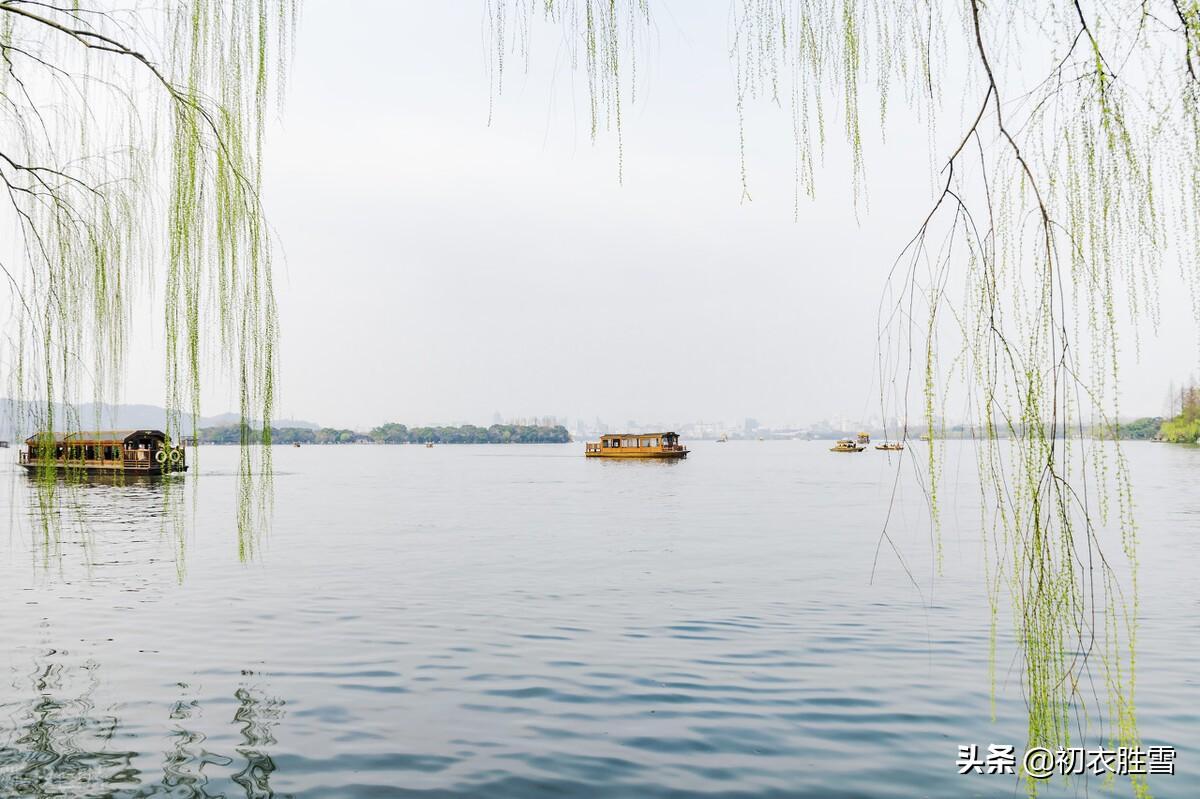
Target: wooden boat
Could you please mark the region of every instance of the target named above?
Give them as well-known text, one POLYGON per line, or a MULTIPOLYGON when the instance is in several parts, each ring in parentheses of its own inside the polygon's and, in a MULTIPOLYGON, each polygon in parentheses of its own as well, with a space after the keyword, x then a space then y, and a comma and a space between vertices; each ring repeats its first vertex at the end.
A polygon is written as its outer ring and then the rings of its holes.
POLYGON ((901 442, 884 441, 874 447, 878 450, 891 451, 902 451, 905 445, 901 442))
POLYGON ((679 436, 673 432, 657 432, 655 433, 611 434, 602 435, 600 442, 587 442, 585 446, 585 457, 660 459, 679 459, 686 458, 689 449, 679 444, 679 436))
POLYGON ((157 475, 188 470, 184 447, 172 446, 166 434, 157 430, 134 430, 82 431, 67 433, 39 433, 26 439, 25 446, 19 453, 19 464, 31 472, 43 469, 78 470, 95 473, 142 475, 157 475))
POLYGON ((841 439, 829 450, 833 452, 860 452, 865 449, 865 445, 859 443, 853 439, 841 439))
POLYGON ((870 435, 864 431, 860 431, 857 435, 857 444, 868 445, 870 442, 870 435))

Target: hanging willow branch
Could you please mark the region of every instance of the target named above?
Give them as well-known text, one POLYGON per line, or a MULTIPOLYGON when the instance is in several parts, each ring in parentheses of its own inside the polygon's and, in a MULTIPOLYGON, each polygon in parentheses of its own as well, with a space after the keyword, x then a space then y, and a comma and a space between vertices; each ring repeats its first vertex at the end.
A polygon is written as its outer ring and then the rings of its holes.
MULTIPOLYGON (((43 431, 81 426, 73 407, 88 398, 98 403, 117 397, 130 332, 162 331, 169 436, 184 435, 184 413, 198 419, 203 366, 214 359, 239 385, 243 440, 238 521, 243 555, 250 555, 255 514, 266 510, 269 494, 253 475, 268 474, 277 326, 271 280, 271 247, 259 200, 266 110, 281 82, 297 13, 296 0, 220 3, 209 0, 172 0, 165 5, 119 9, 103 2, 63 5, 25 0, 0 0, 0 184, 8 201, 0 214, 19 237, 18 246, 0 253, 13 322, 0 354, 23 424, 43 431), (138 298, 151 298, 160 308, 149 318, 134 314, 138 298), (251 424, 261 425, 262 449, 253 454, 251 424)), ((53 503, 55 481, 40 480, 44 502, 53 503)))
MULTIPOLYGON (((941 409, 950 400, 967 405, 981 440, 977 449, 992 617, 993 675, 997 616, 1008 608, 1020 651, 1028 715, 1028 745, 1067 746, 1074 735, 1104 735, 1115 745, 1136 745, 1138 738, 1134 708, 1137 569, 1132 494, 1121 450, 1095 438, 1116 437, 1119 321, 1129 319, 1135 332, 1157 323, 1157 285, 1168 256, 1177 262, 1200 315, 1200 4, 1197 0, 992 0, 735 0, 730 32, 743 193, 750 194, 744 107, 762 99, 786 109, 795 146, 795 213, 802 222, 802 198, 815 196, 816 175, 833 114, 849 147, 856 202, 870 165, 864 140, 864 101, 877 102, 880 132, 898 104, 929 126, 932 166, 932 202, 890 272, 879 317, 882 411, 905 419, 903 434, 921 427, 933 441, 908 448, 922 476, 937 528, 941 409), (963 119, 952 120, 949 143, 938 144, 947 85, 964 94, 963 119), (1108 701, 1095 707, 1086 688, 1093 674, 1102 674, 1108 701), (1104 551, 1099 532, 1110 522, 1120 531, 1118 552, 1104 551)), ((617 119, 623 95, 632 103, 634 46, 649 25, 649 8, 634 0, 544 0, 540 13, 530 0, 489 0, 493 72, 501 74, 507 52, 529 59, 533 25, 541 17, 589 58, 570 62, 587 73, 593 119, 617 119)), ((1147 784, 1135 776, 1130 790, 1146 796, 1147 784)), ((935 535, 934 560, 940 569, 941 537, 935 535)))

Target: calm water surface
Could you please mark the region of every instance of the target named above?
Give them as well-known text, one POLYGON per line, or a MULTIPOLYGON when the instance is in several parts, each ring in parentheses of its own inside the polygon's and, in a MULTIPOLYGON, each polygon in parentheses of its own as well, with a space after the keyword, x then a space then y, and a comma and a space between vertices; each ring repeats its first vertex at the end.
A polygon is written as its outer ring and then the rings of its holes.
MULTIPOLYGON (((833 455, 822 442, 700 442, 681 464, 585 461, 581 445, 279 448, 273 526, 250 563, 238 562, 233 449, 204 447, 192 475, 175 482, 83 488, 67 512, 60 540, 46 541, 30 519, 31 486, 14 465, 15 450, 0 453, 0 795, 116 797, 909 797, 1022 796, 1022 784, 1009 775, 957 775, 957 744, 1024 743, 1024 708, 1007 629, 1000 629, 994 722, 988 673, 988 615, 971 444, 949 444, 943 500, 944 575, 934 578, 930 529, 919 488, 905 472, 897 484, 891 531, 909 572, 886 544, 871 572, 897 469, 883 452, 833 455)), ((1151 781, 1156 797, 1200 797, 1200 448, 1129 444, 1141 525, 1141 617, 1137 699, 1144 740, 1178 747, 1178 774, 1151 781)), ((1050 784, 1046 796, 1127 796, 1128 784, 1050 784)))

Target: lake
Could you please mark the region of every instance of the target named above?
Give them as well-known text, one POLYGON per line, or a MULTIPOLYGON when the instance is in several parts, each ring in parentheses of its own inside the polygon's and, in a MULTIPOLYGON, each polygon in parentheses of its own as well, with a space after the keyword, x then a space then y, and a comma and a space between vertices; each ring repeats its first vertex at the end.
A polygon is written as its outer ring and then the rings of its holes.
MULTIPOLYGON (((10 450, 0 450, 0 603, 0 796, 175 797, 918 797, 1023 796, 1024 784, 1014 775, 957 774, 958 744, 1025 744, 1025 710, 1007 615, 1001 619, 992 720, 987 596, 972 443, 948 441, 941 504, 942 575, 935 575, 930 522, 910 461, 882 452, 830 454, 827 442, 696 442, 683 462, 615 462, 584 459, 581 445, 355 446, 276 449, 273 525, 241 563, 235 523, 237 450, 202 446, 187 478, 168 482, 83 486, 65 502, 61 532, 48 541, 30 515, 33 491, 10 450), (890 535, 905 564, 879 534, 891 504, 890 535)), ((1156 797, 1200 797, 1200 448, 1128 443, 1140 528, 1140 611, 1137 704, 1143 741, 1177 747, 1177 774, 1149 778, 1156 797)), ((1130 796, 1125 777, 1108 786, 1094 779, 1045 785, 1043 796, 1130 796)), ((1096 670, 1094 703, 1104 701, 1103 672, 1096 670)))

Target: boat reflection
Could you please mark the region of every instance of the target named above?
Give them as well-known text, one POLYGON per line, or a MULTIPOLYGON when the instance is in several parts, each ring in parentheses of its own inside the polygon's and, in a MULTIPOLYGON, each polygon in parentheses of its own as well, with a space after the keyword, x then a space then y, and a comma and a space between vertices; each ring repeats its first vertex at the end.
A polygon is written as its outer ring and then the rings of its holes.
POLYGON ((16 514, 14 521, 18 527, 26 527, 36 555, 35 561, 43 566, 68 567, 74 550, 83 564, 93 563, 100 550, 114 547, 123 553, 147 544, 161 549, 163 542, 171 547, 177 580, 182 580, 186 572, 186 529, 188 492, 182 479, 121 474, 82 473, 77 475, 61 475, 48 480, 37 474, 28 474, 23 481, 22 513, 16 514))
MULTIPOLYGON (((129 531, 151 533, 173 544, 178 577, 182 581, 186 570, 186 523, 192 519, 188 507, 197 497, 199 482, 186 479, 182 472, 166 475, 74 470, 62 470, 51 474, 28 472, 20 483, 12 483, 23 496, 12 504, 21 509, 13 518, 30 523, 44 565, 64 554, 60 546, 67 540, 78 540, 84 543, 86 560, 90 558, 99 531, 116 527, 129 531)), ((273 510, 269 475, 257 487, 241 481, 234 499, 237 522, 237 550, 240 561, 252 560, 256 556, 260 539, 267 527, 273 510)))

